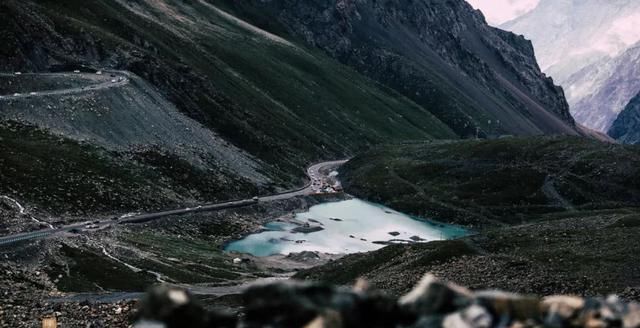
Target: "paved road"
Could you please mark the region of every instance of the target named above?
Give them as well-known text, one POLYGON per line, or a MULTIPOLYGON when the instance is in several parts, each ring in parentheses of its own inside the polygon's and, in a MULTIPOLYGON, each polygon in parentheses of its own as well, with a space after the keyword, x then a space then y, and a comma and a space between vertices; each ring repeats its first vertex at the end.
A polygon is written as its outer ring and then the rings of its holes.
POLYGON ((24 98, 37 97, 49 95, 64 95, 69 94, 82 93, 93 90, 98 90, 124 86, 130 82, 129 73, 122 71, 106 71, 99 75, 95 73, 24 73, 17 75, 14 73, 0 73, 0 78, 13 77, 17 78, 21 76, 55 77, 66 78, 76 76, 85 76, 96 79, 96 83, 89 83, 85 86, 73 88, 51 90, 35 91, 36 92, 27 91, 16 94, 0 95, 0 101, 5 100, 11 100, 24 98))
POLYGON ((212 204, 206 204, 199 206, 173 210, 141 214, 129 214, 107 220, 99 220, 91 222, 87 222, 77 223, 53 229, 49 229, 0 237, 0 246, 9 245, 23 241, 40 239, 63 233, 85 231, 91 231, 105 229, 114 224, 132 224, 146 222, 169 216, 200 212, 216 211, 218 210, 250 206, 262 202, 266 202, 293 198, 299 196, 313 194, 317 192, 315 185, 323 183, 328 171, 345 163, 346 159, 337 161, 331 161, 314 164, 307 169, 307 174, 311 181, 304 187, 273 195, 262 196, 257 199, 248 199, 212 204), (86 229, 89 224, 93 225, 91 229, 86 229))
MULTIPOLYGON (((97 230, 106 228, 114 224, 141 223, 173 215, 179 215, 189 213, 210 211, 249 206, 261 201, 264 202, 287 199, 317 192, 317 186, 322 184, 325 178, 322 174, 323 169, 339 166, 347 161, 345 160, 318 163, 306 169, 311 182, 301 188, 273 195, 261 197, 257 200, 249 199, 213 204, 206 204, 195 207, 152 213, 127 215, 109 220, 79 223, 56 228, 0 237, 0 246, 11 244, 22 241, 44 238, 61 233, 85 230, 97 230), (88 224, 95 225, 90 229, 85 229, 88 224)), ((96 83, 80 87, 54 90, 48 90, 7 95, 0 95, 0 101, 50 95, 59 95, 79 93, 122 86, 130 82, 129 72, 109 70, 101 74, 91 73, 68 73, 0 73, 0 78, 5 77, 35 76, 48 77, 60 77, 85 76, 96 80, 96 83)))
POLYGON ((313 194, 319 192, 317 185, 322 185, 327 176, 323 173, 328 173, 326 171, 339 166, 347 162, 347 160, 338 160, 336 161, 331 161, 314 164, 307 169, 307 175, 310 180, 303 188, 297 189, 274 195, 260 197, 260 201, 270 201, 293 198, 297 196, 313 194))

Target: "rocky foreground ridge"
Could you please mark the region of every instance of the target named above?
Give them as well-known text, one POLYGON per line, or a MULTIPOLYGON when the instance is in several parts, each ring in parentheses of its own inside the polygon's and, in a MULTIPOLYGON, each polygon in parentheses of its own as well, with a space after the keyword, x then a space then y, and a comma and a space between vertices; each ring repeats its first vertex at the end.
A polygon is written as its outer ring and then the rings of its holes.
POLYGON ((398 298, 372 288, 363 280, 357 281, 353 288, 335 286, 327 284, 292 281, 256 285, 247 289, 239 299, 241 307, 230 312, 209 309, 204 301, 184 290, 166 285, 153 287, 140 301, 84 302, 65 301, 64 293, 44 291, 52 289, 44 275, 36 271, 17 269, 6 262, 0 265, 0 285, 12 287, 1 291, 0 314, 0 327, 39 327, 43 318, 55 318, 60 327, 169 327, 307 327, 311 328, 326 327, 538 327, 640 327, 640 304, 625 301, 617 296, 602 298, 583 298, 575 296, 556 296, 540 297, 495 291, 475 291, 440 280, 429 273, 410 292, 398 298))
POLYGON ((623 302, 615 296, 587 299, 571 296, 551 296, 543 298, 492 291, 473 292, 465 288, 439 280, 434 275, 426 275, 412 291, 398 299, 368 288, 366 282, 360 281, 351 289, 327 285, 295 282, 278 283, 251 287, 243 294, 244 315, 240 317, 205 310, 185 291, 162 286, 150 291, 143 301, 135 327, 337 327, 640 327, 640 304, 623 302))

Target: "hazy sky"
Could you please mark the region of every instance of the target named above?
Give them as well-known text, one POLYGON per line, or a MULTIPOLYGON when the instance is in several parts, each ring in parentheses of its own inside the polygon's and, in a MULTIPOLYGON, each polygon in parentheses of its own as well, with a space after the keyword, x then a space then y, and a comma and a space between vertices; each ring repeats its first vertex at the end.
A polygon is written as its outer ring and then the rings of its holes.
POLYGON ((495 26, 517 17, 529 11, 534 8, 540 0, 466 0, 474 7, 481 10, 490 24, 495 26))

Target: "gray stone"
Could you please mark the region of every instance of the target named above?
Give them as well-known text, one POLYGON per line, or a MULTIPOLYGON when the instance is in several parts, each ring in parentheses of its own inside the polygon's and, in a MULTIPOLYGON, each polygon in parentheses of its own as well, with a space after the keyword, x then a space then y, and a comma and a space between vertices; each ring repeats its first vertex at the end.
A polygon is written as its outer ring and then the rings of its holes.
POLYGON ((459 286, 440 281, 434 275, 427 274, 411 292, 401 298, 399 302, 402 306, 421 315, 440 314, 445 314, 459 310, 471 304, 473 299, 473 294, 468 290, 459 286))

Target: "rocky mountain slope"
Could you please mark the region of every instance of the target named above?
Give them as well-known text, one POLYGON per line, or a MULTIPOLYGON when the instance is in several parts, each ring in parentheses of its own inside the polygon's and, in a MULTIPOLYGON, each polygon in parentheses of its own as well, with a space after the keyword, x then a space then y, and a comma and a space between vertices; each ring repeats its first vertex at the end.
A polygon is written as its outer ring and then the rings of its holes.
MULTIPOLYGON (((196 165, 174 154, 153 147, 118 151, 60 136, 32 125, 12 121, 0 123, 0 173, 0 194, 10 197, 38 216, 44 216, 46 221, 67 220, 74 217, 90 214, 122 214, 128 211, 166 209, 180 205, 238 198, 257 194, 260 189, 252 178, 239 176, 237 172, 216 164, 212 159, 207 159, 202 165, 196 165)), ((0 224, 0 235, 18 231, 32 221, 24 215, 22 225, 4 218, 0 224)), ((0 206, 9 206, 13 211, 17 211, 15 203, 0 200, 0 206)))
MULTIPOLYGON (((229 181, 250 181, 264 189, 279 190, 299 184, 305 164, 323 158, 343 158, 382 142, 518 134, 578 134, 560 90, 538 70, 530 42, 509 33, 487 26, 482 16, 461 0, 447 2, 429 1, 424 3, 327 1, 316 3, 200 1, 181 2, 169 1, 20 1, 10 0, 0 3, 0 40, 5 46, 0 51, 0 87, 5 99, 0 99, 3 119, 48 129, 48 133, 116 152, 137 152, 151 148, 204 169, 224 172, 229 181), (116 82, 114 86, 95 88, 95 83, 108 83, 112 75, 116 82), (14 70, 34 74, 13 75, 14 70), (80 69, 80 74, 63 74, 80 69), (72 94, 59 91, 74 88, 72 94), (106 75, 93 74, 101 69, 106 75), (53 71, 61 74, 42 75, 53 71)), ((17 190, 0 190, 13 196, 17 190)))
POLYGON ((281 171, 280 176, 293 173, 299 177, 305 162, 322 157, 341 157, 380 141, 390 139, 455 138, 454 134, 428 111, 390 89, 382 87, 318 52, 303 47, 261 30, 222 11, 205 1, 178 2, 170 1, 94 1, 90 3, 79 1, 10 1, 0 4, 3 49, 0 58, 0 71, 40 72, 54 70, 71 70, 83 65, 96 69, 113 68, 132 72, 149 83, 182 112, 226 140, 281 171))
POLYGON ((640 2, 629 0, 604 1, 596 0, 575 1, 571 0, 542 0, 534 10, 510 22, 503 24, 501 28, 523 35, 533 42, 537 58, 543 70, 565 89, 572 113, 578 122, 596 130, 605 132, 617 114, 633 95, 619 91, 626 89, 632 89, 638 85, 635 76, 627 82, 627 70, 621 68, 637 67, 638 53, 636 43, 640 40, 640 33, 636 27, 640 17, 640 2), (631 53, 625 52, 634 47, 631 53))
POLYGON ((576 133, 574 126, 561 90, 541 73, 536 62, 531 44, 521 37, 488 26, 482 15, 463 0, 410 2, 389 0, 383 1, 368 1, 328 0, 312 2, 246 1, 234 1, 218 0, 235 13, 268 30, 293 35, 310 45, 317 47, 363 74, 401 93, 429 110, 463 136, 476 134, 476 128, 480 128, 482 134, 493 135, 507 134, 576 133))
POLYGON ((35 90, 37 94, 18 97, 7 96, 0 101, 2 108, 0 119, 24 122, 44 128, 52 133, 102 147, 112 151, 125 151, 133 149, 140 151, 155 149, 179 157, 202 169, 221 168, 235 172, 259 185, 264 185, 270 181, 262 172, 268 172, 269 168, 253 157, 227 142, 201 124, 180 112, 145 81, 130 73, 117 71, 100 74, 26 74, 5 76, 0 79, 5 85, 5 94, 35 90), (75 79, 79 80, 76 84, 65 87, 63 84, 75 79), (34 89, 33 80, 38 80, 39 85, 34 89))
MULTIPOLYGON (((280 190, 300 184, 306 164, 319 159, 344 157, 383 141, 412 139, 457 138, 455 133, 427 110, 396 92, 371 81, 318 51, 286 40, 232 16, 205 1, 178 2, 170 1, 9 1, 0 2, 0 42, 5 45, 0 51, 0 72, 24 72, 19 76, 4 74, 0 78, 2 118, 38 128, 47 128, 46 133, 109 151, 129 153, 151 149, 176 157, 162 157, 162 165, 183 167, 183 159, 200 169, 222 172, 231 185, 218 185, 233 190, 244 189, 230 181, 248 181, 272 190, 280 190), (117 71, 115 87, 94 89, 95 79, 108 78, 111 70, 117 71), (42 75, 47 72, 71 72, 75 70, 83 72, 77 76, 42 75), (57 92, 68 88, 76 88, 72 93, 57 92), (99 70, 104 70, 104 76, 91 75, 99 70), (126 84, 118 81, 124 75, 126 84)), ((40 201, 39 197, 28 192, 33 187, 16 185, 11 189, 2 184, 0 192, 19 197, 23 202, 40 201)), ((38 188, 47 181, 38 179, 30 181, 38 188)), ((234 194, 222 192, 215 199, 234 194)))
POLYGON ((572 106, 572 112, 577 121, 585 124, 599 131, 607 131, 617 116, 640 89, 640 42, 616 57, 604 59, 586 67, 570 76, 566 82, 568 99, 572 106))
POLYGON ((636 144, 640 144, 640 92, 631 100, 613 123, 608 132, 609 136, 623 143, 636 144))

